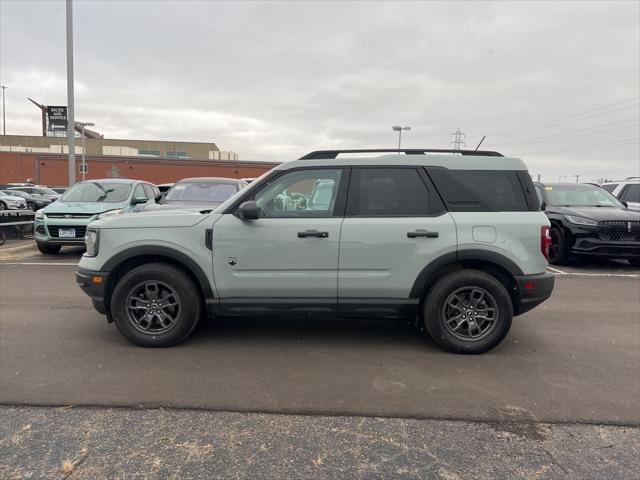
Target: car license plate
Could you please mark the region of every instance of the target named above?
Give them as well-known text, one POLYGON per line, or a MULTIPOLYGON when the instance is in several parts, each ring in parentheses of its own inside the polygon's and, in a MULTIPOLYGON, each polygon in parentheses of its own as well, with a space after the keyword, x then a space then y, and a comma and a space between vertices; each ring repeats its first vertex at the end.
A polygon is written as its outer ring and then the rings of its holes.
POLYGON ((62 238, 75 238, 75 229, 59 229, 59 237, 62 238))

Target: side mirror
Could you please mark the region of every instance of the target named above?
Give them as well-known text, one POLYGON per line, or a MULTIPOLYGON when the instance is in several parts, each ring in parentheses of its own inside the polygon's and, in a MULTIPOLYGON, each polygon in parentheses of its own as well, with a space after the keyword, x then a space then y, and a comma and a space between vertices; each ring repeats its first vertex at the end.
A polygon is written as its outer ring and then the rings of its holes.
POLYGON ((625 206, 623 207, 628 208, 628 203, 625 201, 619 201, 625 206))
POLYGON ((136 205, 148 202, 148 199, 145 197, 134 197, 132 200, 132 205, 136 205))
POLYGON ((238 209, 237 213, 240 219, 245 220, 255 220, 259 219, 260 215, 260 209, 255 201, 248 201, 241 204, 238 209))
POLYGON ((545 211, 547 206, 545 202, 543 201, 540 206, 541 211, 545 211))
POLYGON ((154 199, 155 201, 155 203, 160 203, 160 202, 164 197, 164 193, 159 193, 161 194, 156 195, 154 199))

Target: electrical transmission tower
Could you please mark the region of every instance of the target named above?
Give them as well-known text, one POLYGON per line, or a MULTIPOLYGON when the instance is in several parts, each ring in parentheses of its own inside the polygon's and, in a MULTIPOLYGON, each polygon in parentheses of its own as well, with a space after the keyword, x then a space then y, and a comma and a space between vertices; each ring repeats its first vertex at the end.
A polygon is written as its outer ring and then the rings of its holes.
POLYGON ((458 128, 456 131, 450 134, 450 139, 449 146, 451 149, 460 150, 466 146, 465 139, 465 134, 458 128))

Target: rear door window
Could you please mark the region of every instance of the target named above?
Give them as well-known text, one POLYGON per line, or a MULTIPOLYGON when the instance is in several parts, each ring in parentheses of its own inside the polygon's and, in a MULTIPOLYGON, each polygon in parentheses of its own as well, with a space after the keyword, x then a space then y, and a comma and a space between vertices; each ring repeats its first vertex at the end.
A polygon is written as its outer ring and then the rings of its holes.
POLYGON ((354 170, 352 177, 352 184, 354 188, 350 190, 348 215, 369 216, 379 216, 383 217, 392 216, 408 217, 429 215, 430 209, 430 195, 427 187, 417 168, 360 168, 354 170))

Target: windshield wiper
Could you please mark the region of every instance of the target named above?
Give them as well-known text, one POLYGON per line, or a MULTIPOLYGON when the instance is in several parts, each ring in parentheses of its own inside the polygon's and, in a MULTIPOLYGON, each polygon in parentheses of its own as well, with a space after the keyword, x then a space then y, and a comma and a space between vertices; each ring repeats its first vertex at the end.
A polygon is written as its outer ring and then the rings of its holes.
MULTIPOLYGON (((100 186, 101 189, 103 190, 104 194, 97 198, 96 202, 100 202, 104 201, 107 197, 109 193, 111 193, 116 190, 114 188, 105 190, 104 188, 100 186)), ((98 185, 100 184, 95 184, 98 185)))

